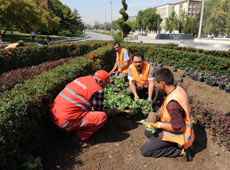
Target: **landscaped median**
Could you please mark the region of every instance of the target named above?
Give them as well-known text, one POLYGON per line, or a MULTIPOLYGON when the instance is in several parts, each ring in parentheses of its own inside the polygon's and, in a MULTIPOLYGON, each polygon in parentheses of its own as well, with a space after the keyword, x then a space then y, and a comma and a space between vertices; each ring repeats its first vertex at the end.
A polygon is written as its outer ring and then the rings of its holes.
MULTIPOLYGON (((28 80, 21 84, 17 84, 12 90, 3 92, 0 95, 0 149, 1 169, 27 169, 27 165, 28 159, 32 162, 36 160, 36 156, 31 160, 31 155, 37 155, 38 157, 42 142, 46 141, 45 134, 45 126, 48 115, 49 106, 53 101, 56 96, 64 87, 68 83, 78 77, 94 73, 96 70, 100 69, 103 65, 101 58, 110 57, 110 53, 112 50, 110 45, 105 47, 102 47, 92 53, 92 55, 96 53, 99 57, 100 60, 96 59, 91 59, 87 56, 74 59, 61 66, 57 67, 38 76, 33 80, 28 80)), ((105 60, 103 64, 107 64, 105 60)))
MULTIPOLYGON (((64 88, 66 84, 78 77, 86 75, 92 74, 99 69, 105 69, 109 71, 112 68, 115 61, 115 53, 110 43, 102 41, 101 45, 106 45, 80 57, 73 59, 62 65, 43 73, 32 80, 27 80, 22 84, 17 84, 12 90, 4 92, 0 94, 0 158, 1 162, 0 169, 27 169, 31 164, 39 166, 39 157, 42 144, 46 139, 47 133, 46 128, 49 118, 49 106, 60 91, 64 88)), ((220 74, 229 75, 230 71, 229 67, 230 59, 207 55, 202 53, 187 52, 178 50, 168 49, 166 45, 145 45, 121 44, 132 52, 139 51, 143 52, 147 61, 164 64, 170 66, 174 65, 182 69, 189 66, 205 71, 211 71, 220 74), (227 67, 219 64, 221 63, 228 65, 227 67)), ((82 53, 86 53, 87 49, 97 48, 100 43, 96 45, 90 42, 86 42, 81 45, 81 48, 74 44, 60 44, 49 47, 42 47, 41 49, 43 56, 52 57, 57 59, 63 55, 64 57, 70 57, 83 49, 82 53)), ((199 108, 199 114, 203 116, 196 116, 196 105, 194 105, 193 112, 194 117, 204 124, 213 131, 212 127, 217 126, 217 123, 223 121, 223 117, 214 116, 215 111, 206 111, 199 108)), ((224 128, 218 133, 213 133, 226 141, 230 141, 230 122, 225 122, 224 128)), ((29 47, 23 52, 24 48, 15 50, 14 58, 16 59, 16 55, 26 56, 26 54, 33 56, 38 59, 38 56, 34 50, 33 55, 28 52, 29 47)), ((17 59, 18 64, 25 61, 21 59, 17 59)), ((2 54, 5 56, 5 50, 2 54)), ((230 146, 227 142, 226 146, 230 146)), ((30 58, 30 64, 32 58, 30 58)))

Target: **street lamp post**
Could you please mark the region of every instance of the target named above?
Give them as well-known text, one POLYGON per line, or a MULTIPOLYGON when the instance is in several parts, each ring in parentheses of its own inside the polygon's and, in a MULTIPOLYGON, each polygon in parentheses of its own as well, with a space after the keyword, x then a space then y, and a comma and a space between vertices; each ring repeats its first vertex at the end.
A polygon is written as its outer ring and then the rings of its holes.
POLYGON ((104 29, 106 32, 106 9, 105 12, 105 18, 104 29))
POLYGON ((112 0, 110 0, 111 8, 111 37, 112 35, 112 0))
POLYGON ((198 39, 200 39, 202 27, 203 18, 204 6, 204 0, 202 0, 202 6, 201 10, 200 23, 199 28, 198 39))

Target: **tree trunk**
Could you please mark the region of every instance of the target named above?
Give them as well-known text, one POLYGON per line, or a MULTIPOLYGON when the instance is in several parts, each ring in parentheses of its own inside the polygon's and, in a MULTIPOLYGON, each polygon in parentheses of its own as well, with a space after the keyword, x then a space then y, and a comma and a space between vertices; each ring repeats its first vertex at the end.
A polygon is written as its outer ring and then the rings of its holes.
POLYGON ((5 35, 7 30, 9 29, 7 28, 6 28, 3 33, 2 35, 4 36, 5 35))

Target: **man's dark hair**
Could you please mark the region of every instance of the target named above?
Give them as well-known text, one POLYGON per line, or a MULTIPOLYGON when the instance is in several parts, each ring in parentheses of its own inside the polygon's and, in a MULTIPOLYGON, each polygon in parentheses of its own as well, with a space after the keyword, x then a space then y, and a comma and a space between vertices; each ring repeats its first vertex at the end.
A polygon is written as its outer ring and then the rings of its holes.
POLYGON ((168 85, 174 85, 174 77, 172 72, 167 68, 162 68, 158 70, 157 70, 155 74, 155 78, 158 83, 161 81, 166 83, 168 85))
POLYGON ((44 38, 48 40, 51 41, 51 38, 48 36, 47 36, 44 38))
POLYGON ((144 57, 143 53, 139 52, 136 52, 132 54, 132 62, 135 56, 137 57, 141 57, 144 62, 144 57))
POLYGON ((114 46, 118 45, 121 46, 120 43, 121 42, 114 42, 113 45, 114 46))

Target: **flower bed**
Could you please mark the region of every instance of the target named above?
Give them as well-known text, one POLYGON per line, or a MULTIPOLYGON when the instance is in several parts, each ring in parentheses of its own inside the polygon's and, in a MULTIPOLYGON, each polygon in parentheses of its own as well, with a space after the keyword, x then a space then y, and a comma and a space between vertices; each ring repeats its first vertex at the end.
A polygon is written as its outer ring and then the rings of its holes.
MULTIPOLYGON (((51 104, 56 96, 64 87, 67 83, 73 80, 77 77, 90 74, 101 68, 103 64, 87 57, 78 57, 63 65, 50 70, 38 76, 33 80, 28 80, 23 84, 17 84, 12 90, 4 92, 0 94, 0 144, 1 148, 0 149, 1 169, 27 169, 22 165, 31 155, 35 155, 34 159, 35 161, 37 159, 36 155, 39 155, 39 150, 41 149, 42 143, 46 139, 45 134, 45 125, 48 118, 49 105, 51 104)), ((98 49, 98 55, 102 58, 110 51, 111 47, 103 47, 98 49)))
MULTIPOLYGON (((0 149, 1 169, 27 169, 29 165, 23 164, 29 160, 34 161, 39 160, 39 156, 43 141, 47 139, 46 124, 49 119, 48 115, 49 111, 49 106, 53 101, 57 94, 63 89, 65 85, 73 80, 77 77, 91 74, 97 70, 102 68, 108 70, 112 68, 115 60, 115 54, 110 44, 107 46, 103 47, 91 52, 83 57, 79 57, 68 62, 62 65, 45 72, 38 76, 33 80, 28 80, 23 84, 17 84, 12 90, 4 92, 0 94, 0 149)), ((229 59, 210 57, 203 54, 197 54, 193 52, 186 52, 168 49, 150 45, 142 45, 124 44, 124 47, 129 48, 131 52, 138 51, 142 51, 145 55, 145 60, 152 62, 161 63, 167 65, 175 65, 179 68, 184 68, 191 65, 202 70, 213 70, 218 73, 229 74, 229 67, 218 66, 218 63, 229 64, 229 59)), ((230 143, 229 142, 230 130, 229 125, 230 121, 225 119, 222 115, 210 110, 205 110, 194 105, 193 110, 193 114, 196 119, 201 121, 208 128, 212 130, 214 136, 216 136, 221 139, 220 141, 229 148, 230 143), (215 128, 221 124, 221 129, 215 128)), ((125 108, 126 106, 120 106, 121 108, 125 108)))

